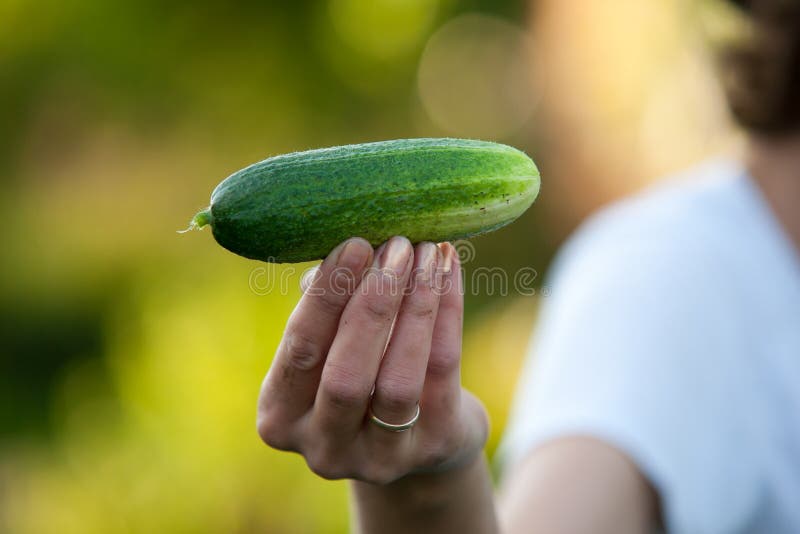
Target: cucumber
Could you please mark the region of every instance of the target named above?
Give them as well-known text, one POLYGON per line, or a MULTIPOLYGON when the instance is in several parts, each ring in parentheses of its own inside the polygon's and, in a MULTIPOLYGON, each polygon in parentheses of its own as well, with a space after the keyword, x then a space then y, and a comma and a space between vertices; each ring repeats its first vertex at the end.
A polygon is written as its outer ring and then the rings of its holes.
POLYGON ((210 225, 216 240, 223 247, 244 257, 278 263, 307 261, 323 258, 340 242, 352 236, 361 236, 376 246, 394 235, 404 235, 414 242, 428 241, 439 242, 463 238, 491 231, 508 224, 522 214, 536 198, 540 184, 539 173, 533 161, 521 151, 505 145, 483 141, 441 138, 424 138, 367 143, 299 152, 273 157, 246 167, 223 180, 212 192, 210 206, 195 215, 189 229, 210 225))

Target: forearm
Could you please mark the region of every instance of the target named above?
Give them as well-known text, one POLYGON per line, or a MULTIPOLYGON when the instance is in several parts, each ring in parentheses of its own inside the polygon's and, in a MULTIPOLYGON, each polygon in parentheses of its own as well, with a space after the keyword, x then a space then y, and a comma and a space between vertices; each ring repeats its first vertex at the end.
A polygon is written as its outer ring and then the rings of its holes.
POLYGON ((409 476, 391 484, 382 486, 357 481, 351 482, 351 492, 353 501, 355 530, 358 534, 433 533, 440 534, 457 533, 494 534, 499 532, 495 508, 493 488, 485 456, 480 455, 475 461, 456 469, 441 473, 409 476))

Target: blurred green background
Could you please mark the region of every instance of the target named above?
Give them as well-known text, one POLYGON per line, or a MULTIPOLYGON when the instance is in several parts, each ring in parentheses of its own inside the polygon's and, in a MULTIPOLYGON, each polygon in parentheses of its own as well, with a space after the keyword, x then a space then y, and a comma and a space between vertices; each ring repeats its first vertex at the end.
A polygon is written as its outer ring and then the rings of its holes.
POLYGON ((218 181, 250 162, 287 151, 383 139, 428 136, 474 137, 505 142, 523 148, 539 163, 544 180, 540 200, 523 218, 503 231, 476 239, 466 267, 534 268, 538 273, 535 297, 468 289, 464 363, 464 382, 486 402, 494 422, 488 453, 497 446, 540 297, 543 274, 559 243, 593 209, 687 163, 736 143, 713 72, 714 46, 742 30, 736 13, 714 1, 624 0, 590 3, 577 0, 360 0, 189 2, 69 0, 0 0, 0 211, 3 215, 0 290, 0 533, 300 533, 348 531, 346 483, 322 481, 310 473, 299 456, 276 452, 261 444, 254 429, 257 392, 290 311, 299 297, 299 269, 288 277, 287 291, 253 291, 252 277, 263 265, 232 255, 215 244, 209 232, 178 235, 218 181))

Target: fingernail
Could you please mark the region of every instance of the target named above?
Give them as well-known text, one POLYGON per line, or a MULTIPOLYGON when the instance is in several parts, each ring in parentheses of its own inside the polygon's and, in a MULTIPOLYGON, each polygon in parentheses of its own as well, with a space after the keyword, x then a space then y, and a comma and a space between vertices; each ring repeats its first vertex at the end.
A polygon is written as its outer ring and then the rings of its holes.
POLYGON ((335 266, 340 269, 348 269, 352 272, 356 272, 362 270, 369 262, 372 251, 371 245, 363 239, 359 238, 351 238, 344 243, 337 256, 334 256, 335 266))
POLYGON ((415 256, 417 256, 417 271, 416 276, 419 280, 431 283, 434 278, 441 254, 438 247, 432 243, 423 243, 417 247, 415 256))
POLYGON ((394 271, 395 274, 399 275, 404 273, 408 266, 411 255, 412 248, 409 241, 402 237, 394 237, 387 242, 386 247, 382 254, 380 262, 380 267, 394 271))
POLYGON ((443 273, 449 273, 452 269, 453 257, 455 250, 453 246, 449 242, 439 243, 438 245, 443 257, 441 263, 443 273))
POLYGON ((380 267, 380 262, 382 261, 383 255, 389 241, 386 241, 379 246, 375 251, 374 255, 373 264, 374 267, 380 267))

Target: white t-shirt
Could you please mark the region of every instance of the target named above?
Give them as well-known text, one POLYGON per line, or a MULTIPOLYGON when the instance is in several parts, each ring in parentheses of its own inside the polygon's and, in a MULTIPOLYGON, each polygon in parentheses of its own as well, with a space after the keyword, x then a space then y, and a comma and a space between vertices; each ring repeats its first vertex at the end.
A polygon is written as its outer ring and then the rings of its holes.
POLYGON ((539 444, 559 436, 581 434, 599 438, 627 453, 660 494, 667 532, 685 534, 759 533, 800 534, 800 257, 744 168, 733 162, 715 160, 597 214, 565 246, 554 265, 550 296, 545 299, 499 458, 506 469, 539 444))

